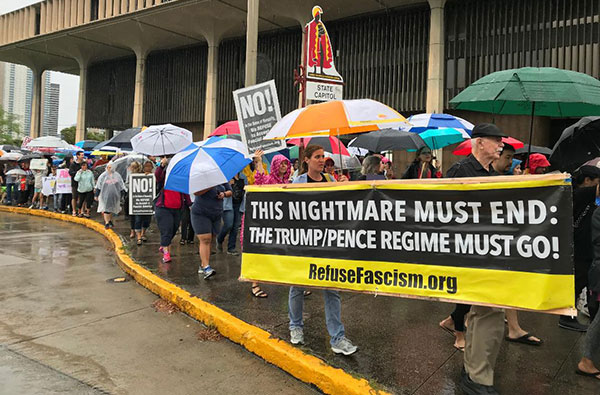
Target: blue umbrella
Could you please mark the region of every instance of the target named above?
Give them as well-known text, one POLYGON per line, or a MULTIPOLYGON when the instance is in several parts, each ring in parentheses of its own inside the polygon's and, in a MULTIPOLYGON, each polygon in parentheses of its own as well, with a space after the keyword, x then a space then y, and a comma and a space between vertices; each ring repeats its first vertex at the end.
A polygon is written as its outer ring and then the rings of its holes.
POLYGON ((447 114, 429 113, 412 115, 408 120, 411 125, 410 131, 414 133, 421 133, 431 129, 438 129, 451 128, 464 131, 463 135, 465 138, 469 138, 474 125, 464 119, 447 114))
POLYGON ((430 129, 423 132, 419 134, 419 135, 431 149, 440 149, 453 144, 461 142, 465 140, 465 138, 462 131, 457 129, 449 128, 442 129, 430 129))
POLYGON ((174 156, 168 165, 165 184, 165 189, 189 194, 216 186, 227 182, 251 162, 246 146, 242 142, 232 139, 222 139, 218 137, 212 137, 207 140, 192 144, 174 156))

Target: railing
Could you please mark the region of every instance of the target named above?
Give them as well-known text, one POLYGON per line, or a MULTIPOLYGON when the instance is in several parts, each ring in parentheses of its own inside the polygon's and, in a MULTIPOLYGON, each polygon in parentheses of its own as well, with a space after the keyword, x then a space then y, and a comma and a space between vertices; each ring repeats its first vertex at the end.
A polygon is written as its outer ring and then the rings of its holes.
POLYGON ((0 16, 0 46, 28 39, 41 34, 46 34, 81 25, 98 20, 105 19, 133 12, 176 0, 47 0, 0 16))

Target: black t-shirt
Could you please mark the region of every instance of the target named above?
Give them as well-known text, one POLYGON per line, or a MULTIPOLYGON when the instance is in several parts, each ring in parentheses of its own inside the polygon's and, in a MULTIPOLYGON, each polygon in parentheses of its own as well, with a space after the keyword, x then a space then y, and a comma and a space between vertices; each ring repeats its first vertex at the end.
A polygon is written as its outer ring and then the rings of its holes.
POLYGON ((578 260, 590 261, 594 259, 592 244, 591 226, 592 216, 596 208, 595 202, 597 186, 591 187, 583 187, 575 189, 573 195, 573 210, 574 232, 574 257, 578 260))
POLYGON ((493 168, 491 164, 490 164, 488 169, 485 169, 477 159, 471 154, 466 158, 460 161, 455 163, 446 173, 446 177, 451 178, 473 177, 494 176, 499 175, 493 168))
POLYGON ((321 172, 322 177, 323 178, 319 181, 312 179, 307 173, 307 183, 325 182, 329 182, 325 175, 322 173, 321 172))

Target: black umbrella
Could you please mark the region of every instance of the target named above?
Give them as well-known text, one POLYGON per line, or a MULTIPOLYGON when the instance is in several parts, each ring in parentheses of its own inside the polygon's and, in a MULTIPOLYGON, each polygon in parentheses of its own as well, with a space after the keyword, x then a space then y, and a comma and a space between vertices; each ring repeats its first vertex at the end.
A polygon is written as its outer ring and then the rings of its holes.
POLYGON ((13 145, 5 144, 4 145, 0 145, 0 150, 7 152, 13 151, 17 151, 21 150, 21 148, 13 145))
POLYGON ((563 171, 571 173, 585 162, 600 156, 600 117, 584 117, 574 124, 564 130, 554 147, 550 160, 553 168, 563 171))
POLYGON ((123 131, 117 135, 110 139, 100 143, 93 148, 95 150, 101 150, 105 146, 111 146, 119 148, 123 150, 132 150, 131 139, 141 131, 141 128, 137 127, 135 128, 130 128, 123 131))
POLYGON ((426 145, 422 138, 418 134, 410 132, 402 131, 395 129, 385 129, 382 130, 364 133, 358 136, 349 146, 363 148, 373 152, 380 152, 390 150, 407 150, 411 149, 416 150, 426 145))
POLYGON ((517 149, 515 153, 518 154, 527 154, 528 152, 532 154, 535 153, 539 153, 547 156, 552 154, 552 149, 551 149, 547 147, 542 147, 533 145, 532 144, 530 148, 528 144, 525 144, 524 147, 517 149), (528 149, 531 148, 530 150, 528 149))

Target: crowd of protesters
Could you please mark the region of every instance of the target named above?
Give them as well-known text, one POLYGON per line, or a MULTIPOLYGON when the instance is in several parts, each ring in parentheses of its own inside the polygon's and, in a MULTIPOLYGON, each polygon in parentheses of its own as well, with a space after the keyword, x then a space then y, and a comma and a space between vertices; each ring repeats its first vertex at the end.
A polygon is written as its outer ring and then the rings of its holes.
MULTIPOLYGON (((153 158, 143 163, 135 161, 128 167, 128 173, 154 174, 156 182, 155 219, 160 235, 160 252, 164 263, 170 262, 173 241, 179 232, 181 245, 194 244, 197 237, 200 262, 198 273, 206 280, 218 273, 210 264, 211 256, 218 252, 238 256, 237 242, 243 240, 243 222, 246 185, 342 182, 350 180, 382 180, 395 178, 392 162, 384 156, 376 153, 363 158, 360 173, 341 173, 332 158, 327 158, 322 147, 309 144, 298 160, 291 161, 283 155, 275 155, 269 164, 263 160, 264 152, 257 151, 251 164, 228 182, 189 195, 164 189, 164 184, 169 158, 153 158)), ((94 162, 78 151, 74 160, 68 156, 58 165, 49 160, 45 170, 30 170, 27 162, 8 161, 0 167, 0 181, 3 186, 3 200, 4 204, 48 210, 51 199, 53 211, 89 218, 92 207, 95 203, 107 229, 114 227, 113 218, 122 211, 121 203, 128 188, 128 179, 124 179, 104 157, 94 162), (60 169, 68 169, 72 184, 71 193, 45 195, 42 190, 42 178, 56 173, 60 169), (105 170, 97 179, 91 169, 105 165, 105 170), (21 169, 22 173, 6 174, 15 169, 21 169)), ((573 317, 561 316, 558 323, 561 328, 587 333, 583 356, 577 366, 577 374, 600 379, 600 372, 593 362, 595 355, 600 349, 600 319, 597 313, 600 297, 600 210, 595 210, 599 198, 600 168, 584 165, 573 174, 574 255, 575 267, 575 299, 585 290, 590 325, 583 324, 573 317)), ((543 340, 521 327, 515 310, 457 304, 451 314, 438 324, 455 336, 454 348, 464 352, 464 365, 461 384, 466 393, 496 393, 493 387, 495 362, 503 339, 533 346, 542 346, 543 340), (505 319, 508 330, 505 337, 505 319)), ((548 159, 543 154, 531 154, 526 161, 515 158, 515 148, 501 141, 506 135, 494 124, 480 124, 472 132, 472 153, 449 168, 444 176, 430 148, 425 146, 417 151, 414 159, 399 178, 408 179, 533 174, 543 174, 551 168, 548 159)), ((341 303, 338 291, 324 290, 324 312, 332 351, 348 356, 359 349, 346 336, 341 317, 341 303)), ((290 287, 288 301, 291 344, 304 344, 303 302, 309 292, 300 287, 290 287)), ((146 234, 153 218, 148 215, 131 215, 130 220, 130 236, 139 247, 148 240, 146 234)), ((265 298, 269 295, 256 283, 252 283, 250 291, 254 297, 265 298)))

